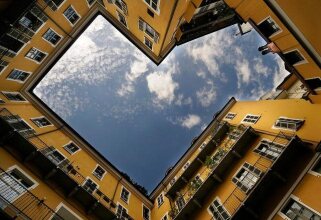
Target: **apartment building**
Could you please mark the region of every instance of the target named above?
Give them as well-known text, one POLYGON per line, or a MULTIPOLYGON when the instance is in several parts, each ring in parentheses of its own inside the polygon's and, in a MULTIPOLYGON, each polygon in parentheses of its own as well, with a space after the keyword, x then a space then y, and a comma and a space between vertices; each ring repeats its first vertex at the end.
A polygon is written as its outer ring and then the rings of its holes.
POLYGON ((289 5, 287 0, 182 0, 28 0, 21 1, 5 0, 0 3, 0 196, 0 218, 5 219, 141 219, 147 220, 194 219, 321 219, 320 185, 321 166, 320 153, 320 129, 321 45, 319 38, 321 32, 319 13, 321 2, 317 0, 302 1, 294 0, 289 5), (149 196, 142 192, 92 146, 35 96, 32 91, 36 85, 97 15, 102 15, 154 62, 158 65, 174 47, 231 25, 247 22, 269 43, 274 43, 290 74, 275 91, 263 97, 258 101, 237 101, 232 97, 188 149, 149 196))

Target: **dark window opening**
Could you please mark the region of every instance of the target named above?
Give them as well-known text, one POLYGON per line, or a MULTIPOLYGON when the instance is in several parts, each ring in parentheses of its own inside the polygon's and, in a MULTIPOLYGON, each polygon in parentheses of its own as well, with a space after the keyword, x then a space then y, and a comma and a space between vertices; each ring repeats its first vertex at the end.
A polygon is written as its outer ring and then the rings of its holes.
POLYGON ((154 14, 148 7, 147 10, 148 15, 149 15, 153 18, 154 18, 154 14))
POLYGON ((24 44, 24 43, 21 42, 15 39, 8 35, 4 35, 1 40, 1 46, 2 46, 10 50, 15 52, 16 53, 21 49, 24 44))
POLYGON ((294 65, 304 60, 304 59, 300 53, 296 50, 294 51, 292 51, 285 54, 283 54, 285 59, 286 59, 286 60, 290 65, 294 65))
POLYGON ((321 88, 321 79, 319 78, 315 78, 311 79, 307 79, 305 80, 306 82, 312 90, 314 90, 320 88, 321 88))
POLYGON ((269 37, 280 30, 280 29, 276 24, 271 18, 269 18, 267 19, 258 25, 258 28, 263 35, 268 38, 269 37))

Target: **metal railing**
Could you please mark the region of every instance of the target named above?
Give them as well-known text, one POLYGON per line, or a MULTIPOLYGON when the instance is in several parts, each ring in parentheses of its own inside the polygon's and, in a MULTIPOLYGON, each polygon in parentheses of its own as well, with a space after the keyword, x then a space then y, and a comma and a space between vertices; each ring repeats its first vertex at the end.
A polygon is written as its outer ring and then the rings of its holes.
MULTIPOLYGON (((40 153, 47 158, 53 163, 57 166, 57 168, 61 170, 77 183, 77 185, 86 189, 83 185, 84 185, 87 179, 81 174, 78 170, 68 159, 64 159, 63 161, 59 161, 59 163, 51 157, 51 153, 55 151, 55 148, 46 144, 46 143, 37 136, 35 132, 24 132, 30 128, 25 123, 21 123, 18 127, 16 123, 14 127, 10 125, 10 122, 6 122, 11 126, 14 131, 18 133, 30 144, 35 147, 36 152, 40 153)), ((115 208, 116 206, 114 202, 97 188, 90 194, 98 201, 102 204, 108 209, 115 208)), ((0 109, 0 118, 7 120, 5 121, 14 119, 16 122, 22 119, 18 116, 13 114, 5 108, 0 109)))
POLYGON ((18 181, 9 173, 0 168, 0 208, 9 216, 14 219, 44 219, 42 220, 50 219, 55 215, 55 219, 59 219, 63 220, 63 218, 53 210, 45 204, 45 200, 39 198, 32 193, 23 185, 18 181))
POLYGON ((260 155, 252 166, 258 169, 262 172, 258 180, 255 184, 247 193, 242 191, 239 187, 235 186, 232 192, 231 193, 224 202, 223 205, 228 212, 232 216, 237 212, 249 195, 255 186, 257 186, 264 176, 270 169, 284 151, 291 141, 295 136, 296 135, 291 135, 283 133, 284 132, 279 132, 279 134, 275 137, 273 141, 268 144, 271 145, 276 145, 282 148, 282 150, 278 156, 278 157, 272 159, 272 158, 267 157, 267 154, 265 153, 260 154, 260 155))
POLYGON ((245 126, 242 124, 237 127, 235 127, 221 143, 221 145, 217 148, 213 154, 212 158, 210 158, 210 162, 205 161, 206 168, 198 175, 205 181, 200 182, 190 181, 188 187, 181 193, 179 193, 178 199, 179 199, 183 198, 185 202, 185 205, 179 210, 173 207, 170 214, 172 219, 175 219, 176 217, 185 207, 190 201, 206 181, 210 178, 213 173, 215 169, 229 152, 230 152, 234 145, 243 135, 247 130, 249 127, 245 126))

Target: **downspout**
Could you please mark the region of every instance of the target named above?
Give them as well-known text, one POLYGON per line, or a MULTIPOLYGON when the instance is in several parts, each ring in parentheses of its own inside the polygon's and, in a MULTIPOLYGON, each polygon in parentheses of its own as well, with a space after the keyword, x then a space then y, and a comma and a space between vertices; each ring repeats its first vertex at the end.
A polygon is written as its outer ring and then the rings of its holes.
POLYGON ((111 203, 110 202, 110 207, 111 209, 111 204, 114 203, 116 203, 114 201, 116 193, 117 190, 120 182, 123 178, 122 176, 121 176, 117 183, 117 185, 116 185, 114 193, 111 200, 113 202, 111 203))

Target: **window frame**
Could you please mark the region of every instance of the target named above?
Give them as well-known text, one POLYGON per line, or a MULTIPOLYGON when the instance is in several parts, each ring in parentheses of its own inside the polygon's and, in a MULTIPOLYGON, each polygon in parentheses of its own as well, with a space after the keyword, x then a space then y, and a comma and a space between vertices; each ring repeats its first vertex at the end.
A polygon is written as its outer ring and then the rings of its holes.
POLYGON ((92 172, 93 176, 95 176, 98 180, 102 180, 106 174, 107 172, 101 165, 97 164, 96 165, 93 171, 92 172), (104 172, 102 176, 100 176, 95 172, 98 167, 100 167, 104 172))
POLYGON ((41 64, 45 59, 48 55, 48 53, 42 51, 37 48, 33 47, 32 46, 25 55, 24 57, 29 60, 34 62, 38 64, 41 64), (38 51, 36 52, 39 52, 45 55, 41 60, 42 61, 38 61, 34 59, 27 56, 30 52, 30 51, 34 49, 38 51))
POLYGON ((118 202, 117 203, 117 208, 115 213, 118 218, 121 220, 126 220, 126 216, 124 217, 121 212, 121 216, 119 216, 117 215, 118 213, 119 206, 123 207, 122 208, 122 210, 126 210, 125 214, 126 212, 126 215, 130 215, 128 213, 128 209, 123 206, 123 205, 118 202))
POLYGON ((118 20, 122 25, 123 26, 127 28, 128 29, 129 29, 126 17, 123 13, 118 10, 116 10, 118 20), (125 24, 121 21, 121 16, 124 18, 125 24))
POLYGON ((58 6, 53 2, 51 1, 53 0, 49 0, 56 6, 56 10, 52 9, 51 5, 50 7, 49 4, 44 1, 45 3, 46 4, 47 4, 49 8, 53 11, 58 11, 61 6, 65 4, 64 3, 67 1, 65 0, 63 0, 59 6, 58 6))
POLYGON ((75 154, 82 149, 76 144, 72 141, 69 141, 67 144, 63 145, 63 149, 69 153, 70 155, 74 155, 75 154), (75 152, 70 151, 67 147, 68 146, 70 146, 68 145, 72 144, 78 148, 75 152))
POLYGON ((47 127, 54 126, 45 116, 42 116, 38 117, 30 118, 30 119, 38 128, 42 128, 47 127), (43 119, 47 120, 50 124, 49 125, 45 125, 43 126, 39 124, 36 124, 38 123, 34 121, 37 121, 39 119, 43 119))
POLYGON ((6 80, 14 81, 22 84, 29 78, 32 73, 27 71, 19 70, 21 69, 15 69, 15 68, 7 75, 6 80), (17 71, 25 73, 29 74, 28 75, 24 80, 21 80, 10 78, 10 76, 13 72, 13 71, 17 71))
POLYGON ((143 220, 147 220, 151 220, 151 211, 148 207, 143 204, 142 205, 142 214, 143 220), (144 216, 144 209, 145 208, 150 211, 148 213, 148 218, 146 219, 144 216))
POLYGON ((62 13, 63 15, 70 24, 72 27, 77 24, 82 17, 81 16, 75 9, 73 5, 71 3, 62 13), (72 23, 65 14, 65 12, 69 9, 67 8, 72 8, 75 13, 78 17, 78 19, 74 22, 76 23, 72 23))
MULTIPOLYGON (((282 153, 285 147, 285 145, 283 144, 277 143, 273 143, 273 141, 269 139, 265 138, 261 139, 260 141, 253 150, 253 152, 268 159, 273 161, 279 157, 282 153), (271 143, 277 145, 281 146, 283 148, 279 148, 282 149, 279 154, 278 156, 273 159, 266 156, 264 154, 261 150, 258 149, 262 143, 263 142, 269 142, 270 145, 271 143), (258 151, 260 152, 255 152, 258 151)), ((270 154, 266 154, 272 156, 272 157, 274 156, 270 154)))
POLYGON ((46 153, 45 156, 53 163, 57 166, 58 166, 64 161, 67 159, 68 161, 68 157, 65 156, 59 149, 55 148, 53 148, 53 150, 46 153), (60 161, 58 162, 60 163, 56 163, 47 157, 49 156, 47 155, 51 155, 54 151, 58 152, 64 159, 60 161))
POLYGON ((319 173, 313 170, 315 166, 319 163, 321 163, 321 156, 316 157, 318 158, 313 162, 313 164, 309 170, 308 173, 317 177, 320 177, 321 176, 321 172, 319 173))
POLYGON ((30 190, 34 189, 40 184, 34 179, 36 178, 31 177, 27 172, 22 169, 22 168, 15 164, 15 165, 12 166, 8 168, 6 172, 9 173, 16 169, 17 170, 25 176, 29 181, 33 182, 33 185, 30 187, 26 189, 30 190))
POLYGON ((47 29, 47 30, 42 36, 43 39, 54 47, 56 47, 62 39, 63 37, 55 31, 50 27, 50 28, 47 29), (55 33, 55 35, 59 36, 61 38, 55 43, 57 44, 54 44, 45 38, 44 39, 44 35, 50 30, 55 33))
POLYGON ((212 201, 208 207, 207 210, 210 216, 212 216, 212 218, 217 219, 214 217, 214 213, 210 210, 211 205, 212 207, 214 203, 216 200, 222 208, 225 213, 229 216, 229 220, 231 216, 231 215, 225 207, 224 205, 218 196, 216 196, 212 201))
POLYGON ((296 51, 298 52, 303 59, 303 60, 296 63, 291 66, 296 66, 304 64, 307 64, 308 62, 308 61, 305 57, 300 51, 299 49, 295 48, 294 49, 288 50, 283 52, 283 55, 296 51))
POLYGON ((168 213, 167 211, 161 218, 161 220, 165 220, 169 220, 168 213), (166 216, 166 219, 165 218, 166 216))
POLYGON ((146 36, 144 34, 144 44, 149 50, 153 51, 153 44, 154 44, 152 40, 151 40, 146 36), (151 44, 151 49, 146 43, 148 40, 151 44))
MULTIPOLYGON (((311 78, 306 78, 303 80, 307 83, 306 81, 308 80, 319 79, 320 79, 321 82, 321 77, 309 77, 311 78)), ((321 91, 321 86, 319 87, 318 87, 315 89, 312 90, 316 91, 321 91)))
POLYGON ((291 118, 284 116, 279 116, 277 120, 276 118, 275 124, 274 122, 272 128, 274 129, 292 131, 290 132, 295 132, 299 130, 303 125, 305 121, 304 119, 292 118, 291 118), (298 128, 295 130, 287 128, 276 126, 277 122, 281 119, 279 118, 286 119, 295 120, 302 121, 302 125, 298 128))
POLYGON ((82 187, 82 188, 92 195, 99 189, 99 184, 98 184, 88 176, 87 176, 85 181, 83 182, 82 187), (90 192, 84 187, 86 183, 88 180, 92 181, 96 186, 94 190, 91 192, 90 192))
POLYGON ((268 37, 266 37, 270 39, 277 35, 283 32, 283 30, 280 26, 271 16, 268 16, 266 17, 258 23, 257 24, 256 26, 258 27, 260 24, 269 19, 271 19, 274 23, 279 29, 279 30, 274 33, 268 37))
POLYGON ((131 193, 128 189, 123 186, 122 185, 120 195, 120 199, 127 204, 129 204, 131 193), (123 195, 123 191, 127 191, 128 193, 128 197, 126 202, 125 198, 123 198, 122 194, 123 195))
POLYGON ((160 194, 157 198, 157 200, 156 198, 158 207, 159 209, 163 203, 164 205, 164 197, 163 192, 161 193, 160 194))
POLYGON ((191 162, 188 160, 183 166, 182 168, 184 172, 186 169, 188 169, 189 165, 190 167, 191 162))
POLYGON ((241 123, 251 124, 255 124, 260 120, 261 116, 261 115, 250 114, 246 114, 244 118, 242 119, 241 123), (247 120, 252 120, 254 119, 247 119, 247 117, 250 117, 253 116, 258 118, 256 120, 255 118, 255 122, 244 121, 247 120))
POLYGON ((150 0, 150 3, 148 3, 144 0, 142 1, 154 12, 158 15, 160 15, 160 4, 161 0, 158 0, 157 6, 157 10, 154 9, 151 4, 152 4, 152 0, 150 0))
POLYGON ((7 67, 8 67, 9 64, 10 63, 4 60, 0 59, 0 68, 1 66, 0 71, 0 76, 2 72, 4 72, 7 67), (2 70, 1 69, 2 67, 2 70))
POLYGON ((232 120, 236 117, 237 113, 229 112, 225 115, 224 119, 227 120, 232 120), (232 114, 232 118, 231 116, 232 114))
POLYGON ((2 94, 8 101, 13 102, 27 103, 28 102, 26 98, 19 92, 13 92, 5 91, 1 91, 2 94), (24 100, 12 100, 7 97, 7 93, 8 94, 20 95, 24 100))

